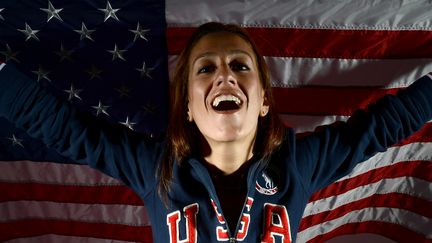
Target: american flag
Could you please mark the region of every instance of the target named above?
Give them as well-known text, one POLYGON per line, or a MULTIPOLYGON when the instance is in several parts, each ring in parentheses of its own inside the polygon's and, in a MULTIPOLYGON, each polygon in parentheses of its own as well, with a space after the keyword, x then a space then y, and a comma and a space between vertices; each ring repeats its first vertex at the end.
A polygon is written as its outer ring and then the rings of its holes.
MULTIPOLYGON (((0 58, 13 63, 25 73, 56 94, 60 98, 113 123, 121 123, 130 129, 152 136, 160 136, 166 125, 169 75, 187 38, 198 25, 210 21, 240 24, 246 28, 261 49, 270 68, 276 101, 283 122, 300 133, 313 131, 316 127, 347 119, 356 109, 362 108, 385 94, 395 92, 432 70, 432 3, 428 1, 369 1, 365 0, 337 1, 259 1, 141 0, 122 1, 76 0, 10 1, 0 0, 0 58)), ((60 156, 6 121, 0 121, 0 241, 23 242, 152 242, 151 227, 143 203, 134 193, 119 182, 84 165, 70 164, 68 159, 60 156)), ((429 122, 423 129, 404 141, 358 165, 351 174, 314 194, 306 208, 296 242, 432 242, 432 128, 429 122)))

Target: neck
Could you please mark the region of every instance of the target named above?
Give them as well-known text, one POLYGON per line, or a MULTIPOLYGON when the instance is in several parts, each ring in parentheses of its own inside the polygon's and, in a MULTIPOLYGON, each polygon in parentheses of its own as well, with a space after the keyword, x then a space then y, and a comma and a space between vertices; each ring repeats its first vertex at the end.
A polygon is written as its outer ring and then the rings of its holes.
POLYGON ((222 142, 210 141, 206 141, 209 147, 209 151, 204 158, 207 162, 214 166, 226 175, 232 174, 238 170, 245 163, 252 158, 253 154, 253 148, 255 140, 255 136, 251 139, 247 139, 244 141, 222 142))

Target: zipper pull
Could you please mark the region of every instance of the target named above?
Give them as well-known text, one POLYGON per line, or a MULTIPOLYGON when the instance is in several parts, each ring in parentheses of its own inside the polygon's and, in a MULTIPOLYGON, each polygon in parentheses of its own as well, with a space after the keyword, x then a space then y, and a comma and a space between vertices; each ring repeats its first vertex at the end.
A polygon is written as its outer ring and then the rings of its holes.
POLYGON ((229 241, 231 243, 236 243, 237 242, 235 238, 230 238, 229 241))

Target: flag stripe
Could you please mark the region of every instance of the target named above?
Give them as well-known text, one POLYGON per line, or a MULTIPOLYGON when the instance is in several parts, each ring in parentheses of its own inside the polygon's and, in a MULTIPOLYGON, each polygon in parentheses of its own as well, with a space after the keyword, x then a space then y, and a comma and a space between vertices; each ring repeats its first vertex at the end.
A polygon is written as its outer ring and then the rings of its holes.
POLYGON ((342 87, 346 86, 363 87, 374 87, 397 88, 406 87, 419 78, 432 70, 432 59, 344 59, 322 58, 308 58, 278 57, 266 56, 265 58, 271 74, 272 87, 287 88, 307 86, 331 86, 342 87), (330 73, 335 73, 332 75, 326 75, 330 73))
POLYGON ((10 201, 6 202, 0 203, 0 212, 3 216, 0 220, 0 222, 17 221, 27 219, 43 219, 68 220, 93 223, 98 223, 117 224, 135 226, 146 226, 150 224, 148 216, 145 207, 129 205, 107 204, 90 204, 60 203, 45 201, 10 201))
MULTIPOLYGON (((432 173, 429 172, 432 171, 432 161, 403 161, 399 163, 373 169, 363 174, 359 175, 355 177, 351 177, 350 180, 344 180, 336 182, 317 193, 310 200, 315 202, 322 198, 333 197, 344 193, 354 189, 368 184, 377 182, 385 178, 394 178, 407 176, 411 176, 428 181, 432 183, 432 173)), ((432 195, 430 199, 432 200, 432 195)))
MULTIPOLYGON (((349 180, 352 178, 371 170, 398 163, 404 161, 414 161, 419 160, 428 161, 432 161, 432 154, 430 153, 432 144, 430 143, 419 142, 411 141, 413 142, 402 146, 397 146, 389 148, 384 152, 375 154, 376 155, 365 161, 356 165, 356 166, 350 174, 337 181, 349 180)), ((426 130, 430 133, 431 129, 426 130)), ((314 197, 310 199, 314 201, 314 197)))
POLYGON ((319 87, 305 87, 301 88, 273 88, 273 94, 276 101, 276 111, 283 114, 298 114, 321 115, 340 115, 344 116, 351 115, 356 110, 360 108, 366 108, 368 104, 375 101, 387 94, 394 94, 400 89, 392 89, 358 88, 345 87, 343 88, 319 87))
MULTIPOLYGON (((307 86, 329 86, 344 87, 348 86, 361 87, 368 87, 397 88, 406 87, 414 81, 432 70, 432 59, 344 59, 322 58, 308 58, 280 57, 264 56, 270 71, 272 87, 283 88, 293 88, 307 86), (330 77, 326 74, 334 72, 338 73, 330 77)), ((177 61, 178 55, 169 55, 169 70, 174 70, 177 61)), ((170 78, 172 81, 172 72, 170 72, 170 78)))
MULTIPOLYGON (((246 29, 256 42, 258 47, 264 56, 293 57, 310 57, 352 59, 377 59, 428 58, 432 57, 432 45, 428 44, 432 41, 432 31, 410 31, 356 30, 320 29, 252 28, 246 29)), ((171 55, 178 55, 185 46, 187 41, 196 28, 192 27, 173 28, 167 29, 167 37, 173 41, 168 42, 168 53, 171 55)))
POLYGON ((337 195, 338 196, 330 196, 326 198, 313 201, 307 204, 303 217, 307 217, 312 215, 331 210, 338 207, 370 196, 373 194, 398 193, 403 193, 411 196, 415 196, 425 200, 432 201, 430 195, 422 195, 423 193, 415 190, 417 189, 432 190, 432 184, 430 181, 426 181, 414 177, 404 176, 406 177, 392 178, 388 178, 380 180, 377 182, 371 183, 337 195), (415 185, 407 183, 419 183, 415 185))
MULTIPOLYGON (((345 242, 356 243, 370 242, 379 243, 394 243, 396 242, 382 235, 380 235, 376 233, 364 233, 358 232, 360 233, 352 234, 345 234, 343 233, 339 235, 335 235, 334 238, 329 239, 325 242, 328 243, 347 243, 345 242)), ((355 229, 356 225, 352 227, 355 229)), ((338 230, 340 229, 339 227, 338 230)))
POLYGON ((432 219, 432 213, 430 209, 432 206, 432 201, 422 199, 415 196, 408 195, 403 192, 399 193, 397 192, 393 193, 389 192, 382 194, 378 192, 370 196, 336 207, 331 210, 322 212, 317 214, 308 216, 303 218, 299 229, 300 231, 304 230, 309 227, 320 224, 323 222, 331 220, 336 219, 343 216, 351 211, 356 210, 360 210, 369 207, 381 207, 398 208, 406 210, 432 219), (403 204, 399 203, 403 200, 403 204))
POLYGON ((24 200, 41 201, 64 202, 90 204, 121 204, 139 206, 143 206, 142 200, 130 189, 124 186, 80 186, 60 185, 33 183, 0 183, 0 190, 2 193, 2 197, 0 198, 0 202, 24 200))
POLYGON ((136 242, 136 241, 117 240, 109 239, 105 239, 89 237, 66 236, 61 235, 48 234, 46 235, 38 236, 21 238, 10 240, 9 239, 8 243, 18 243, 39 242, 43 243, 50 242, 72 243, 81 242, 102 243, 125 243, 131 242, 129 243, 136 242))
POLYGON ((69 164, 64 164, 48 162, 38 162, 24 160, 20 161, 4 161, 0 162, 0 171, 4 172, 0 174, 0 181, 7 182, 33 182, 37 183, 39 182, 49 184, 74 185, 76 186, 83 185, 109 185, 113 186, 124 185, 121 182, 85 165, 69 164))
POLYGON ((136 227, 118 224, 91 223, 87 222, 68 220, 66 221, 54 220, 46 218, 44 219, 33 219, 16 221, 12 221, 5 223, 0 223, 0 241, 5 241, 11 239, 29 237, 47 234, 53 234, 86 237, 106 239, 108 238, 121 241, 123 240, 128 241, 151 243, 152 241, 151 227, 145 226, 136 227))
POLYGON ((296 133, 301 134, 314 131, 316 127, 331 124, 337 121, 347 121, 350 116, 343 116, 329 115, 325 116, 311 115, 284 114, 279 114, 280 119, 285 126, 288 127, 294 128, 296 133))
POLYGON ((189 0, 187 4, 174 0, 166 0, 166 19, 169 27, 178 26, 195 26, 210 21, 214 21, 239 24, 245 26, 301 28, 328 28, 343 29, 404 30, 431 30, 430 9, 431 4, 423 1, 400 2, 388 1, 376 1, 372 3, 368 0, 346 1, 340 1, 336 3, 332 1, 308 0, 301 3, 294 1, 269 1, 264 4, 259 0, 251 0, 247 2, 224 0, 203 2, 199 0, 189 0))
MULTIPOLYGON (((314 238, 304 237, 307 235, 301 235, 297 238, 298 242, 326 242, 331 239, 337 236, 342 235, 348 235, 352 232, 361 233, 365 232, 370 233, 374 233, 379 234, 393 240, 397 242, 419 242, 430 243, 432 240, 426 240, 421 232, 417 232, 400 224, 400 222, 387 222, 371 220, 372 221, 360 222, 350 222, 340 226, 336 228, 334 227, 329 229, 328 233, 320 234, 314 234, 314 238)), ((389 210, 391 214, 394 210, 388 209, 384 209, 384 212, 389 210)), ((351 218, 355 218, 355 213, 351 218)), ((367 213, 372 210, 368 210, 367 213)))
MULTIPOLYGON (((309 227, 305 230, 299 232, 297 236, 297 241, 302 242, 306 242, 311 239, 312 243, 314 238, 325 233, 334 230, 343 225, 355 223, 367 223, 367 221, 379 221, 394 224, 399 224, 403 222, 404 227, 408 229, 405 234, 421 234, 424 236, 418 236, 432 239, 432 234, 430 230, 432 227, 432 221, 425 217, 403 209, 383 207, 371 207, 358 210, 354 210, 339 218, 321 223, 321 224, 309 227)), ((398 234, 395 239, 404 239, 398 234)), ((365 232, 374 232, 370 228, 365 232)))
MULTIPOLYGON (((335 122, 342 121, 347 121, 350 116, 340 116, 332 115, 322 116, 306 115, 284 114, 280 114, 279 116, 281 120, 287 127, 293 127, 298 134, 314 131, 316 127, 331 124, 335 122)), ((432 132, 429 130, 432 126, 430 123, 426 123, 421 129, 408 138, 402 141, 399 145, 406 144, 412 142, 423 142, 432 141, 432 132)))

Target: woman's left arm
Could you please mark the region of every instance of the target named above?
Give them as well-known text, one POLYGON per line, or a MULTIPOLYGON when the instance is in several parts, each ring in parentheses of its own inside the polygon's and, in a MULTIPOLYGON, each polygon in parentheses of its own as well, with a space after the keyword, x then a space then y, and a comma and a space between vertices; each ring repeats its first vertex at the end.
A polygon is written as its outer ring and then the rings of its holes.
POLYGON ((327 126, 309 135, 297 140, 296 147, 296 166, 304 181, 305 187, 309 189, 311 193, 331 183, 350 172, 356 164, 369 158, 377 152, 381 152, 420 129, 424 124, 432 118, 432 73, 419 79, 407 88, 400 91, 395 95, 386 95, 375 103, 368 106, 366 110, 357 110, 347 122, 336 125, 327 126))

